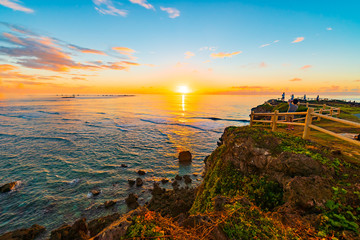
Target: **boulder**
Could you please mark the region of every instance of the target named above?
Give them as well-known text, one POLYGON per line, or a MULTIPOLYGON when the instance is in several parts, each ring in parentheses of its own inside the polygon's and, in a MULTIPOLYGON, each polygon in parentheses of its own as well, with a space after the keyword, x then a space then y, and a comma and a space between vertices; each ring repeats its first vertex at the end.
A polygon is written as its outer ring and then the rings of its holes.
POLYGON ((183 177, 186 184, 190 184, 192 181, 192 180, 189 175, 184 175, 183 177))
POLYGON ((141 178, 137 178, 136 181, 136 186, 139 187, 143 185, 143 180, 141 178))
POLYGON ((132 186, 135 184, 135 181, 133 180, 128 179, 128 183, 131 187, 132 186))
POLYGON ((11 183, 6 183, 6 184, 0 187, 0 193, 3 193, 8 192, 14 189, 16 185, 17 182, 9 182, 11 183))
POLYGON ((177 176, 176 174, 175 179, 179 181, 182 180, 182 176, 178 175, 177 176))
POLYGON ((140 175, 145 175, 147 173, 145 171, 141 170, 140 169, 137 173, 140 175))
POLYGON ((110 201, 106 201, 104 204, 104 207, 107 208, 111 207, 115 205, 117 201, 113 200, 108 200, 110 201))
POLYGON ((138 196, 136 194, 132 193, 131 192, 125 200, 126 203, 129 208, 134 209, 138 207, 139 205, 138 201, 137 203, 138 196))
POLYGON ((100 194, 101 192, 101 191, 97 189, 93 189, 89 192, 94 196, 96 196, 100 194))
POLYGON ((36 224, 34 225, 33 225, 29 228, 20 229, 10 232, 4 234, 0 236, 0 239, 3 240, 30 240, 34 239, 40 234, 45 231, 45 227, 36 224))
POLYGON ((123 168, 126 168, 129 167, 125 164, 121 164, 122 169, 123 168))
POLYGON ((192 153, 191 155, 190 151, 184 151, 180 152, 178 158, 180 163, 181 162, 185 162, 183 163, 191 162, 192 160, 192 153))
POLYGON ((165 184, 169 182, 169 179, 165 178, 164 178, 161 180, 162 184, 165 184))

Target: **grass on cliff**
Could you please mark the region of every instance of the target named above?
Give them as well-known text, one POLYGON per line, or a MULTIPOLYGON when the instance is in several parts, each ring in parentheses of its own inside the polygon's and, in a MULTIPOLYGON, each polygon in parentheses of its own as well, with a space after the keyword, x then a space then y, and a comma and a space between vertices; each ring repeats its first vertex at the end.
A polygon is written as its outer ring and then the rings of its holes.
POLYGON ((343 157, 334 155, 332 149, 287 133, 267 131, 263 129, 246 127, 239 128, 230 126, 227 130, 235 139, 239 136, 246 138, 251 137, 259 147, 268 149, 275 156, 285 151, 306 155, 318 161, 327 167, 335 170, 337 178, 333 181, 334 197, 327 202, 324 208, 318 209, 321 222, 315 229, 292 229, 284 226, 269 215, 273 209, 282 204, 283 190, 276 182, 268 181, 266 177, 252 176, 244 176, 233 166, 221 159, 227 147, 222 145, 213 152, 208 159, 211 170, 208 170, 203 182, 200 186, 196 199, 190 212, 194 214, 200 212, 208 214, 214 212, 215 202, 215 197, 220 196, 228 198, 230 202, 235 199, 247 199, 251 204, 247 207, 238 203, 226 205, 227 212, 237 212, 230 217, 220 226, 230 239, 251 239, 255 236, 262 236, 258 239, 301 239, 298 234, 321 238, 327 236, 341 237, 349 231, 355 234, 359 233, 360 207, 360 193, 355 189, 360 189, 358 182, 359 176, 355 173, 359 171, 359 166, 347 162, 343 157))

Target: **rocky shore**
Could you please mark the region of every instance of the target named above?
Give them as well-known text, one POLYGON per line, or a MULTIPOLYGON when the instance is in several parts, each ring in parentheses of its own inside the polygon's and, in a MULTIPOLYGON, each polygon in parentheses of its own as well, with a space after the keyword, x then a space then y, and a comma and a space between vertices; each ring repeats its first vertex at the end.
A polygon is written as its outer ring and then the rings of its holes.
MULTIPOLYGON (((152 199, 142 207, 138 204, 136 194, 131 194, 125 199, 130 211, 122 215, 117 213, 89 221, 82 218, 73 223, 51 231, 50 240, 86 239, 211 239, 360 239, 360 159, 349 161, 349 157, 337 149, 314 142, 304 140, 288 133, 275 132, 259 127, 227 127, 218 143, 218 147, 204 160, 205 164, 204 178, 200 186, 192 188, 190 176, 177 176, 172 182, 173 190, 166 190, 160 186, 170 180, 164 179, 164 183, 155 183, 151 191, 152 199)), ((41 226, 35 225, 30 228, 7 233, 0 236, 0 240, 17 239, 34 239, 45 230, 41 226)), ((186 155, 187 160, 192 158, 186 155)))

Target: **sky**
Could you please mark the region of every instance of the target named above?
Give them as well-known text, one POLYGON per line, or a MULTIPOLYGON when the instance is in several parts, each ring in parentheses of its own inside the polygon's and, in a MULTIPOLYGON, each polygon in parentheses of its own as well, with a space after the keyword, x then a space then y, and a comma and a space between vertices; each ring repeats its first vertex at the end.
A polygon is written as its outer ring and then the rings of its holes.
POLYGON ((358 95, 360 91, 360 1, 286 0, 273 1, 263 0, 215 1, 161 0, 0 0, 0 94, 171 94, 186 86, 192 94, 276 94, 280 93, 313 94, 320 93, 358 95))

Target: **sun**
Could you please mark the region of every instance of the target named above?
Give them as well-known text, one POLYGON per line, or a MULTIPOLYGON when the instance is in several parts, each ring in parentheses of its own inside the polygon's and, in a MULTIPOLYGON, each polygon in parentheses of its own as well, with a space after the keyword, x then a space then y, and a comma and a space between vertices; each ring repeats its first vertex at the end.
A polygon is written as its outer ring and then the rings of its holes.
POLYGON ((190 89, 186 86, 178 86, 177 88, 177 92, 182 94, 186 94, 190 92, 190 89))

